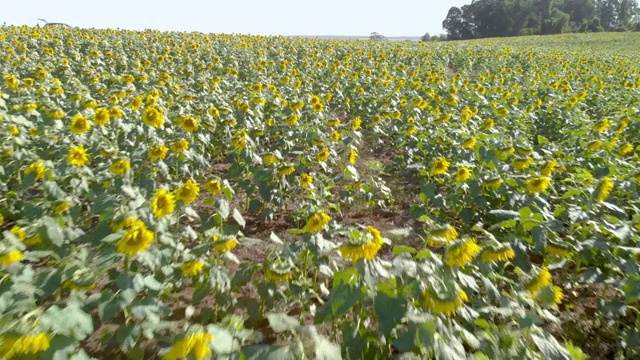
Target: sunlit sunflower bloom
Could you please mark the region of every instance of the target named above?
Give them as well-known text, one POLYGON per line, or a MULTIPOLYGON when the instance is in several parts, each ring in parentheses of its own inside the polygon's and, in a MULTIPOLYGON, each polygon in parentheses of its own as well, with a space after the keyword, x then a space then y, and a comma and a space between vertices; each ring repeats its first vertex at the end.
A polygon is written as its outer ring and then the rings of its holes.
POLYGON ((26 237, 26 232, 20 226, 16 225, 15 225, 10 229, 10 233, 11 233, 17 237, 20 241, 24 241, 26 237))
POLYGON ((529 157, 527 158, 521 158, 514 160, 511 164, 512 167, 517 170, 524 170, 530 167, 533 163, 533 159, 529 157))
POLYGON ((189 143, 188 141, 184 139, 179 139, 181 140, 174 141, 171 145, 171 149, 173 152, 178 154, 181 153, 189 148, 189 143))
POLYGON ((126 159, 119 159, 115 161, 114 161, 110 167, 109 170, 114 174, 120 176, 124 175, 131 167, 130 162, 126 159))
POLYGON ((463 183, 467 181, 471 176, 472 173, 469 167, 463 166, 462 166, 456 171, 455 176, 455 181, 459 183, 463 183))
POLYGON ((463 290, 459 290, 457 296, 455 296, 450 299, 443 299, 439 297, 435 292, 429 289, 426 289, 423 294, 425 307, 435 314, 444 314, 448 316, 454 315, 457 310, 463 306, 464 302, 468 301, 467 294, 463 290))
POLYGON ((449 267, 463 267, 474 259, 480 251, 481 249, 477 244, 475 238, 466 238, 468 239, 459 240, 450 244, 446 249, 445 258, 447 263, 449 267))
POLYGON ((634 148, 632 144, 628 143, 624 143, 618 148, 618 152, 622 155, 624 156, 629 154, 633 152, 634 150, 634 148))
POLYGON ((441 158, 436 159, 432 165, 431 168, 431 174, 434 175, 442 175, 447 173, 449 165, 449 162, 443 157, 439 157, 441 158))
POLYGON ((0 253, 0 266, 8 266, 14 263, 18 262, 23 259, 24 256, 22 252, 18 250, 14 250, 4 253, 0 253))
POLYGON ((175 210, 176 203, 174 195, 164 189, 158 189, 155 194, 150 205, 153 215, 157 218, 162 218, 173 213, 175 210))
POLYGON ((287 282, 292 279, 293 275, 290 271, 286 271, 280 272, 279 270, 271 269, 267 269, 264 274, 265 278, 275 283, 283 283, 287 282))
POLYGON ((555 159, 551 159, 545 163, 541 170, 541 174, 545 176, 549 176, 550 175, 555 171, 557 166, 557 162, 555 159))
POLYGON ((83 145, 79 145, 70 149, 68 154, 67 161, 70 165, 81 167, 89 162, 89 156, 86 150, 83 145))
POLYGON ((79 114, 76 114, 72 119, 70 125, 70 129, 73 133, 77 134, 81 134, 86 132, 89 131, 91 127, 87 118, 79 114))
POLYGON ((481 125, 482 129, 484 130, 488 130, 494 127, 494 123, 493 119, 486 119, 481 125))
POLYGON ((325 147, 316 155, 316 158, 318 161, 325 162, 329 159, 330 154, 330 150, 329 149, 325 147))
POLYGON ((602 132, 606 131, 610 126, 610 123, 608 118, 604 118, 603 120, 595 124, 593 128, 594 131, 599 133, 602 132))
POLYGON ((175 192, 175 196, 177 200, 182 201, 186 205, 190 204, 197 199, 200 191, 200 187, 198 183, 193 181, 189 179, 178 188, 175 192))
POLYGON ((237 149, 243 149, 247 146, 246 145, 247 132, 243 129, 236 131, 233 135, 231 142, 231 145, 237 149))
POLYGON ((171 348, 162 358, 162 360, 182 360, 187 359, 191 354, 195 360, 203 360, 212 354, 209 343, 213 341, 213 336, 205 332, 197 332, 199 333, 194 333, 175 343, 171 348))
POLYGON ((135 111, 141 108, 143 103, 143 99, 141 96, 137 96, 133 98, 130 103, 130 108, 135 111))
POLYGON ((199 126, 197 119, 192 116, 188 116, 184 118, 179 122, 179 123, 183 130, 187 132, 192 132, 198 130, 199 126))
POLYGON ((339 141, 341 136, 339 135, 341 134, 336 131, 333 131, 330 135, 331 140, 334 142, 338 142, 339 141))
POLYGON ((155 145, 150 148, 148 152, 148 158, 152 161, 156 161, 163 160, 166 156, 168 152, 168 148, 166 146, 162 145, 155 145))
POLYGON ((553 285, 554 301, 554 303, 559 304, 561 303, 564 297, 564 295, 561 287, 553 285))
POLYGON ((300 182, 300 186, 305 187, 309 187, 313 181, 313 176, 312 176, 308 174, 302 174, 299 181, 300 182))
POLYGON ((463 141, 461 145, 463 149, 473 149, 475 146, 477 142, 476 138, 474 137, 473 137, 463 141))
POLYGON ((115 106, 114 106, 110 108, 109 107, 108 111, 110 118, 122 118, 123 114, 121 109, 119 107, 115 106))
POLYGON ((302 230, 303 232, 312 233, 317 233, 323 230, 326 225, 328 224, 331 219, 331 217, 323 211, 320 211, 310 216, 302 230))
POLYGON ((610 177, 604 177, 600 183, 596 191, 596 197, 597 201, 604 201, 608 196, 610 192, 613 188, 614 184, 610 177))
POLYGON ((512 154, 515 152, 515 148, 513 146, 510 146, 502 148, 496 150, 496 155, 501 157, 504 156, 512 154))
POLYGON ((439 227, 432 230, 429 234, 427 244, 430 246, 436 246, 453 241, 457 239, 459 235, 455 228, 449 225, 439 227))
POLYGON ((208 181, 204 184, 204 189, 210 193, 214 196, 221 194, 223 188, 221 181, 217 179, 213 179, 208 181))
POLYGON ((507 245, 503 245, 498 247, 490 247, 486 248, 481 252, 480 257, 480 261, 490 263, 493 262, 502 262, 510 260, 515 257, 515 253, 511 246, 507 245))
POLYGON ((597 140, 590 142, 587 146, 588 151, 592 151, 591 152, 599 150, 602 146, 602 141, 598 140, 597 140))
POLYGON ((352 122, 351 124, 351 128, 352 130, 356 130, 360 128, 362 121, 363 120, 359 117, 355 117, 352 122))
POLYGON ((223 254, 232 250, 237 247, 238 242, 236 238, 232 238, 226 240, 218 239, 214 241, 213 250, 216 254, 223 254))
POLYGON ((44 163, 41 161, 37 161, 28 165, 25 169, 24 173, 27 174, 33 174, 35 178, 35 180, 40 180, 44 178, 45 173, 46 169, 44 163))
POLYGON ((547 267, 543 267, 538 273, 536 277, 531 280, 526 286, 526 288, 531 294, 535 296, 540 290, 546 286, 550 285, 552 282, 552 274, 548 271, 547 267))
POLYGON ((93 122, 95 125, 104 126, 108 124, 110 120, 111 116, 111 115, 108 109, 103 108, 99 108, 95 110, 95 113, 93 118, 93 122))
POLYGON ((116 242, 117 251, 128 256, 132 256, 149 248, 154 239, 154 235, 153 231, 147 229, 145 223, 139 220, 136 220, 129 230, 127 230, 122 238, 116 242))
POLYGON ((58 215, 60 215, 67 211, 71 206, 72 205, 68 202, 65 201, 61 202, 54 207, 54 212, 58 215))
POLYGON ((200 261, 196 260, 197 261, 190 261, 186 262, 180 266, 181 273, 185 276, 190 277, 194 277, 198 275, 202 272, 204 268, 204 264, 200 261))
POLYGON ((39 353, 47 350, 50 346, 51 339, 49 335, 45 333, 36 333, 38 334, 33 334, 17 336, 4 336, 0 337, 0 358, 5 359, 18 359, 27 357, 30 358, 39 353))
POLYGON ((215 107, 211 107, 208 109, 208 113, 211 117, 216 118, 220 116, 220 111, 215 107))
POLYGON ((157 128, 161 127, 164 123, 164 116, 161 110, 157 108, 149 106, 151 107, 145 107, 142 119, 145 124, 152 127, 157 128))
POLYGON ((278 176, 281 177, 287 176, 292 174, 295 172, 295 168, 292 166, 284 166, 278 170, 278 176))
POLYGON ((562 257, 566 257, 571 251, 571 249, 567 246, 551 243, 553 242, 547 242, 547 243, 544 250, 546 254, 554 256, 562 257))
POLYGON ((550 184, 550 178, 545 176, 540 176, 538 177, 534 177, 530 179, 527 180, 527 184, 526 184, 528 191, 534 193, 538 193, 545 192, 549 186, 550 184))
POLYGON ((266 166, 267 165, 271 165, 277 162, 278 160, 277 156, 271 153, 267 153, 269 154, 265 154, 262 159, 266 166))
POLYGON ((382 248, 384 241, 379 231, 370 225, 368 231, 364 236, 351 236, 349 242, 339 247, 338 250, 344 259, 351 260, 355 263, 360 259, 371 260, 377 255, 378 251, 382 248))
POLYGON ((14 136, 16 136, 20 134, 20 130, 15 126, 12 126, 9 131, 10 134, 14 136))

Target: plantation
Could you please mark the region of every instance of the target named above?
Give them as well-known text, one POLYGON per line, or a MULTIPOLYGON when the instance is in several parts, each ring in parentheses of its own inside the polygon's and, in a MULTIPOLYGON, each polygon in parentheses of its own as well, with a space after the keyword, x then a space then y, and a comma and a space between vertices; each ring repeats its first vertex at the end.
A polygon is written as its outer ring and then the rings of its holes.
POLYGON ((551 359, 636 358, 640 352, 640 269, 637 263, 640 252, 640 67, 636 51, 640 43, 639 34, 570 35, 442 43, 325 40, 271 37, 0 26, 0 359, 425 359, 551 359))

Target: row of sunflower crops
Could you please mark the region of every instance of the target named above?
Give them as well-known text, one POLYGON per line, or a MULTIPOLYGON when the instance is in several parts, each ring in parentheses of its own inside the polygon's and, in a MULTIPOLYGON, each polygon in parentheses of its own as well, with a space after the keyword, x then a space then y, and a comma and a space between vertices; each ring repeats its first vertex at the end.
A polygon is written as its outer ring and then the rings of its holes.
MULTIPOLYGON (((165 359, 423 359, 583 359, 591 342, 564 328, 562 319, 588 300, 598 302, 587 319, 613 330, 609 357, 632 358, 640 351, 639 209, 640 77, 637 56, 623 49, 540 46, 540 38, 437 44, 331 40, 171 32, 62 29, 3 26, 0 30, 0 359, 160 358, 165 359)), ((620 34, 598 34, 598 42, 609 43, 620 34)), ((627 44, 638 43, 637 36, 627 35, 627 44)))

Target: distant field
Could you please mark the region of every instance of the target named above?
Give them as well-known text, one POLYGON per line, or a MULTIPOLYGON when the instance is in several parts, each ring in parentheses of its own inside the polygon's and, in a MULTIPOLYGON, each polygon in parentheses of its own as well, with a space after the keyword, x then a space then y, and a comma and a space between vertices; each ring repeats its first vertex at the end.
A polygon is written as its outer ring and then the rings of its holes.
POLYGON ((241 36, 0 26, 0 358, 13 359, 520 359, 632 359, 640 357, 640 267, 640 82, 637 33, 567 35, 436 43, 241 36))

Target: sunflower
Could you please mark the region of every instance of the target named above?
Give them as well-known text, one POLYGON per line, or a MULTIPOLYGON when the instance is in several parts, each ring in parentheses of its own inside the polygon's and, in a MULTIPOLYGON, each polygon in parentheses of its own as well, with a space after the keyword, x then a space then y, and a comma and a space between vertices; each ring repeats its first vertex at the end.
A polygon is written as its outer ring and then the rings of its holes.
POLYGON ((189 132, 193 132, 199 129, 199 124, 197 119, 192 116, 186 116, 179 121, 179 125, 183 128, 184 131, 189 132))
POLYGON ((300 182, 300 186, 304 187, 308 187, 312 184, 313 180, 313 176, 312 176, 308 174, 302 174, 299 181, 300 182))
POLYGON ((482 129, 485 130, 489 130, 494 127, 494 120, 492 119, 486 119, 481 125, 482 129))
POLYGON ((209 115, 213 118, 216 118, 220 116, 220 112, 217 108, 212 106, 207 111, 209 115))
POLYGON ((267 269, 264 274, 266 279, 270 280, 271 282, 278 283, 282 283, 287 282, 292 279, 293 275, 291 272, 287 271, 283 272, 279 272, 278 270, 272 269, 267 269))
POLYGON ((22 252, 18 250, 11 250, 13 251, 3 252, 5 253, 0 253, 0 266, 8 266, 14 263, 18 262, 23 259, 24 256, 22 252))
POLYGON ((613 188, 614 184, 611 178, 609 177, 604 177, 601 181, 596 190, 596 197, 597 201, 604 201, 608 196, 610 192, 613 188))
POLYGON ((153 215, 157 218, 162 218, 173 213, 175 210, 175 198, 172 193, 168 192, 164 189, 158 189, 155 194, 150 206, 152 210, 153 215))
POLYGON ((633 152, 634 150, 634 148, 632 144, 628 143, 624 143, 618 148, 618 152, 622 155, 625 156, 633 152))
POLYGON ((110 121, 111 115, 109 110, 104 108, 97 108, 94 115, 93 119, 93 123, 96 125, 103 126, 107 125, 110 121))
POLYGON ((550 175, 555 171, 557 166, 557 162, 555 159, 551 159, 544 164, 541 170, 541 174, 545 176, 549 176, 550 175))
POLYGON ((553 243, 549 241, 546 243, 545 250, 544 248, 545 253, 552 256, 565 257, 570 254, 571 250, 568 246, 554 243, 553 243))
POLYGON ((144 111, 142 119, 145 124, 154 128, 160 128, 164 123, 164 117, 163 112, 159 109, 152 106, 149 106, 144 109, 144 111))
POLYGON ((383 239, 379 231, 373 227, 369 225, 367 234, 363 234, 358 231, 354 231, 350 234, 348 242, 338 248, 338 250, 344 259, 352 260, 355 264, 359 259, 371 260, 374 258, 384 243, 383 239))
POLYGON ((455 291, 449 298, 444 298, 440 296, 431 289, 427 288, 423 293, 424 303, 423 301, 425 307, 435 314, 444 314, 448 316, 454 315, 457 310, 463 306, 464 302, 468 301, 467 294, 462 290, 458 290, 456 295, 455 291))
POLYGON ((89 123, 88 119, 80 114, 76 114, 72 119, 70 125, 70 129, 73 133, 78 134, 82 134, 90 130, 91 127, 89 123))
POLYGON ((545 192, 548 187, 549 187, 550 183, 550 178, 545 176, 538 176, 527 180, 527 184, 526 184, 528 191, 534 193, 538 193, 545 192))
POLYGON ((593 126, 593 130, 598 133, 606 131, 610 126, 610 123, 608 118, 604 118, 603 120, 597 123, 593 126))
POLYGON ((460 166, 462 167, 459 167, 455 174, 455 181, 459 183, 463 183, 465 182, 471 177, 472 173, 469 167, 464 166, 460 166))
POLYGON ((278 171, 278 176, 281 177, 287 176, 292 174, 295 172, 295 168, 292 166, 283 166, 285 167, 281 167, 278 171))
POLYGON ((194 261, 190 261, 186 262, 180 266, 181 273, 185 276, 188 277, 194 277, 198 275, 203 271, 204 267, 204 263, 198 260, 194 261))
POLYGON ((533 163, 533 159, 529 157, 525 158, 519 158, 514 160, 511 164, 512 167, 517 170, 525 170, 530 167, 533 163))
POLYGON ((515 253, 511 246, 507 244, 494 247, 488 247, 483 250, 480 255, 480 261, 490 263, 493 262, 502 262, 510 260, 515 257, 515 253))
POLYGON ((27 174, 33 174, 35 178, 35 180, 40 180, 44 178, 45 173, 46 169, 45 164, 41 161, 37 161, 28 165, 25 169, 24 173, 27 174))
POLYGON ((360 128, 362 121, 363 120, 359 117, 355 117, 352 122, 351 124, 351 128, 352 130, 356 130, 360 128))
POLYGON ((432 165, 431 168, 431 174, 434 175, 441 175, 446 174, 449 166, 449 162, 443 157, 439 157, 441 158, 436 159, 432 165))
POLYGON ((178 154, 181 153, 189 148, 189 143, 188 141, 184 139, 179 139, 181 140, 174 141, 171 145, 171 149, 174 153, 178 154))
POLYGON ((79 145, 70 149, 68 154, 67 161, 70 165, 81 167, 88 163, 90 159, 88 154, 86 150, 83 145, 79 145))
POLYGON ((598 140, 596 140, 591 142, 587 145, 587 147, 588 151, 593 152, 599 150, 602 146, 602 141, 598 140))
POLYGON ((148 158, 152 161, 156 161, 163 160, 166 156, 168 152, 168 148, 166 146, 162 145, 154 145, 156 146, 151 146, 148 152, 148 158))
POLYGON ((62 202, 61 202, 54 207, 54 212, 58 215, 60 215, 67 211, 71 206, 71 205, 69 202, 65 201, 62 202))
POLYGON ((118 252, 122 253, 128 256, 132 256, 149 248, 154 239, 154 235, 153 231, 147 229, 145 224, 140 220, 136 220, 129 230, 127 230, 122 238, 116 242, 118 252))
POLYGON ((198 196, 200 191, 200 187, 198 183, 194 182, 189 178, 185 183, 180 186, 175 192, 175 196, 177 200, 182 201, 186 205, 188 205, 195 201, 198 196))
POLYGON ((338 131, 333 131, 330 135, 330 139, 334 142, 338 142, 340 139, 341 138, 340 133, 336 132, 338 131))
POLYGON ((238 243, 236 238, 233 238, 225 240, 221 240, 221 239, 216 237, 215 239, 214 237, 214 242, 213 251, 217 254, 223 254, 232 250, 237 247, 237 243, 238 243))
POLYGON ((539 270, 536 276, 532 278, 532 280, 527 283, 525 287, 531 294, 535 296, 542 288, 552 283, 552 274, 548 271, 547 267, 543 267, 543 268, 539 270))
POLYGON ((508 146, 506 147, 500 148, 496 150, 496 155, 500 157, 510 155, 514 153, 515 152, 515 148, 512 146, 508 146))
POLYGON ((329 159, 330 153, 329 149, 325 147, 316 155, 316 159, 321 162, 325 162, 329 159))
POLYGON ((219 195, 222 191, 222 183, 217 179, 213 179, 208 181, 204 184, 204 189, 210 193, 214 196, 215 196, 219 195))
POLYGON ((36 354, 40 353, 49 349, 51 340, 50 336, 46 333, 36 333, 34 334, 26 334, 18 336, 12 336, 6 335, 0 336, 0 358, 5 359, 32 357, 36 354))
POLYGON ((430 231, 427 243, 430 246, 435 246, 439 245, 453 241, 457 239, 459 235, 455 228, 450 225, 446 225, 441 227, 438 227, 430 231))
POLYGON ((461 145, 463 149, 473 149, 475 146, 477 142, 476 138, 474 136, 463 141, 461 145))
POLYGON ((446 250, 445 257, 447 263, 449 267, 463 267, 474 259, 480 251, 481 249, 474 238, 466 238, 468 239, 459 240, 452 243, 448 246, 446 250))
POLYGON ((131 167, 130 162, 126 159, 119 159, 115 161, 114 161, 110 167, 109 170, 114 174, 120 176, 124 175, 131 167))
POLYGON ((183 339, 177 341, 161 359, 164 360, 178 360, 187 359, 191 354, 195 360, 203 360, 212 354, 209 343, 213 341, 213 336, 205 332, 198 332, 189 335, 183 339))
POLYGON ((317 233, 323 230, 326 225, 328 224, 331 219, 331 217, 323 211, 320 211, 310 216, 302 230, 303 232, 312 233, 317 233))
POLYGON ((358 154, 355 148, 351 148, 349 152, 349 157, 348 159, 349 163, 353 165, 356 164, 357 158, 358 158, 358 154))
POLYGON ((271 165, 277 162, 278 160, 277 156, 271 153, 267 153, 269 154, 265 154, 262 159, 266 166, 267 165, 271 165))

